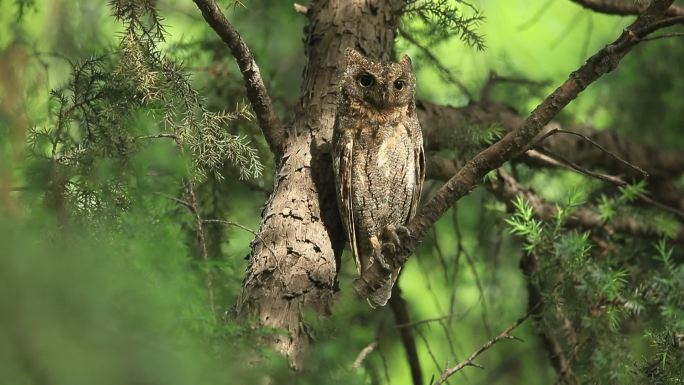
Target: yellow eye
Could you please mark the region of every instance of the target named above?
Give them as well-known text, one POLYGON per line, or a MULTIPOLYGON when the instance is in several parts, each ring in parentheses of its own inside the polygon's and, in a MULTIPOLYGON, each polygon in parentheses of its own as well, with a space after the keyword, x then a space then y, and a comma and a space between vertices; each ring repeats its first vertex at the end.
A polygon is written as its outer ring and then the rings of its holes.
POLYGON ((361 73, 357 78, 358 83, 363 87, 370 87, 375 81, 374 77, 368 73, 361 73))

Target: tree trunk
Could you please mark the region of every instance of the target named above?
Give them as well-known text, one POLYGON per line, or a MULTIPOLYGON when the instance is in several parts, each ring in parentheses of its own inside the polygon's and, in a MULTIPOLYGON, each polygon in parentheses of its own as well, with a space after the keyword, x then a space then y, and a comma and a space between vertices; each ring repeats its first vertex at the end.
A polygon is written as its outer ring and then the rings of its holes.
POLYGON ((369 1, 331 0, 313 2, 307 12, 310 23, 305 29, 305 52, 308 60, 304 71, 299 110, 286 138, 283 156, 277 163, 274 189, 262 213, 262 222, 259 232, 253 243, 239 308, 240 313, 245 316, 254 316, 266 326, 285 329, 290 334, 277 337, 275 344, 277 349, 287 355, 294 366, 299 366, 302 352, 306 350, 310 339, 301 317, 303 308, 314 309, 320 314, 329 314, 337 287, 337 274, 345 239, 337 211, 330 151, 330 143, 334 121, 339 76, 344 64, 344 50, 348 47, 356 47, 369 56, 388 59, 392 49, 399 18, 403 8, 403 2, 378 0, 369 1))

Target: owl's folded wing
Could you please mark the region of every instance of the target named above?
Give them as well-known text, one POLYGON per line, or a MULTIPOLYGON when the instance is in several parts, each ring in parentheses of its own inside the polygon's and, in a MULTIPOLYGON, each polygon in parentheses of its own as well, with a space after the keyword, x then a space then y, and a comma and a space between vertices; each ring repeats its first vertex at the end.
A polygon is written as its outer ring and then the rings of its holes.
POLYGON ((409 214, 406 220, 407 223, 415 216, 418 206, 425 176, 426 165, 423 144, 421 135, 418 135, 414 143, 414 156, 415 178, 416 178, 411 201, 409 214))
POLYGON ((356 237, 352 205, 352 186, 353 136, 347 132, 335 130, 335 135, 340 135, 333 140, 333 163, 335 174, 337 199, 342 223, 344 227, 356 265, 358 271, 360 272, 361 264, 356 237))

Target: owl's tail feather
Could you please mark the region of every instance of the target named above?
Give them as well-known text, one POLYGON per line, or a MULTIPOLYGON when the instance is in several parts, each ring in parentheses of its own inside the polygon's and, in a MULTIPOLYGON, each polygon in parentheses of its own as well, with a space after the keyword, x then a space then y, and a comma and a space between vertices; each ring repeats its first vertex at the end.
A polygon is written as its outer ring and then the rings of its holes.
POLYGON ((371 292, 368 296, 367 300, 370 306, 373 308, 386 305, 391 296, 392 289, 397 279, 399 274, 399 270, 396 270, 384 281, 381 284, 377 289, 371 292))

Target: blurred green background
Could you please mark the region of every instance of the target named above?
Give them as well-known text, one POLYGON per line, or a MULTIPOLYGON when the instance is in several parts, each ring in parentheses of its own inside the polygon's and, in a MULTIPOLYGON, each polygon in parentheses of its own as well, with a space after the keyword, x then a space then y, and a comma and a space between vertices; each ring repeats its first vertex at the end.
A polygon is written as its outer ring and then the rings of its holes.
MULTIPOLYGON (((35 131, 55 126, 61 108, 50 91, 65 89, 66 105, 78 93, 69 87, 77 67, 90 58, 103 58, 103 74, 115 67, 126 23, 113 17, 112 7, 105 1, 49 0, 22 1, 0 0, 0 305, 0 384, 216 384, 261 383, 266 375, 275 383, 372 383, 411 384, 409 370, 390 310, 371 311, 350 294, 355 271, 346 251, 340 280, 340 294, 332 317, 315 324, 316 341, 309 367, 302 375, 290 372, 284 359, 257 344, 274 331, 255 329, 232 321, 232 309, 237 300, 253 234, 237 226, 208 225, 210 263, 203 262, 195 238, 193 215, 171 198, 178 196, 193 164, 193 153, 180 153, 172 141, 152 140, 142 143, 123 140, 111 150, 98 149, 89 161, 65 167, 64 175, 76 186, 65 195, 68 222, 57 215, 48 195, 54 183, 49 150, 67 148, 35 140, 35 131), (380 346, 368 356, 369 365, 355 373, 350 368, 359 351, 376 339, 380 346), (214 322, 207 300, 206 271, 212 276, 219 322, 214 322)), ((405 269, 400 284, 414 321, 452 315, 448 320, 423 324, 414 328, 426 384, 448 364, 454 364, 523 315, 527 308, 526 280, 519 268, 521 241, 509 235, 504 206, 479 188, 444 216, 405 269)), ((502 85, 496 89, 495 99, 513 106, 524 116, 596 50, 615 39, 632 18, 591 13, 568 1, 472 0, 485 18, 476 30, 485 37, 486 50, 480 51, 454 37, 429 48, 476 97, 491 72, 541 82, 541 86, 502 85)), ((614 72, 602 78, 560 114, 558 120, 615 132, 663 148, 678 149, 684 145, 683 44, 674 38, 639 45, 614 72)), ((191 1, 156 1, 166 33, 156 47, 173 62, 180 64, 208 110, 238 110, 244 103, 242 82, 233 61, 191 1)), ((304 64, 302 31, 307 21, 286 1, 243 1, 244 7, 224 0, 228 16, 254 52, 277 108, 287 120, 299 98, 299 82, 304 64)), ((220 173, 200 173, 196 180, 204 217, 226 220, 256 231, 260 222, 260 211, 272 186, 273 163, 253 120, 239 118, 227 128, 254 149, 265 169, 260 176, 241 180, 234 162, 221 163, 220 173)), ((504 341, 477 359, 486 369, 468 368, 450 380, 451 384, 553 384, 557 378, 530 321, 513 333, 524 341, 504 341)), ((413 56, 418 75, 418 98, 439 103, 464 106, 468 96, 446 81, 416 46, 399 37, 396 51, 413 56)), ((521 178, 542 196, 561 202, 578 190, 589 200, 601 193, 601 184, 564 171, 534 171, 520 165, 521 178)), ((119 127, 142 136, 163 130, 158 118, 163 107, 137 106, 119 127)), ((634 348, 625 362, 649 360, 649 341, 635 335, 626 338, 634 348)), ((79 154, 84 123, 77 119, 68 127, 73 138, 69 154, 79 154)), ((631 249, 636 253, 657 255, 650 242, 631 249)), ((606 361, 587 370, 622 371, 606 361)))

